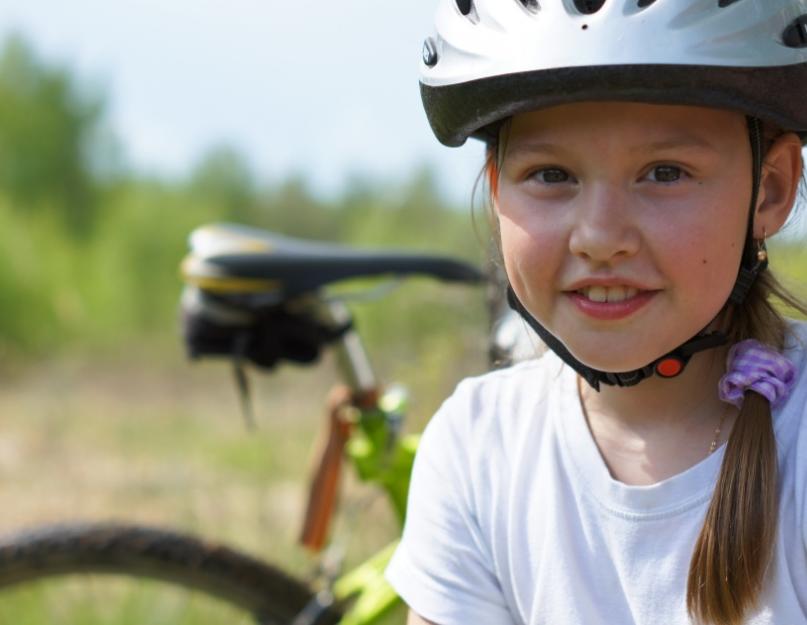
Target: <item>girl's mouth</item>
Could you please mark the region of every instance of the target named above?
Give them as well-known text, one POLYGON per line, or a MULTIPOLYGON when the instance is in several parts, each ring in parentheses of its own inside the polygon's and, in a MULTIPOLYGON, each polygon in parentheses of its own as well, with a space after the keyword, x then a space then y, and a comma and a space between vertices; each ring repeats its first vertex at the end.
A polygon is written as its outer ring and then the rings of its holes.
POLYGON ((620 302, 633 298, 639 293, 639 289, 633 287, 621 286, 589 286, 577 290, 576 293, 594 302, 602 303, 609 302, 609 303, 620 302))
POLYGON ((637 312, 652 300, 659 291, 649 290, 641 290, 634 287, 624 286, 601 286, 597 285, 583 287, 573 291, 564 292, 578 310, 587 316, 600 320, 616 320, 625 318, 637 312))

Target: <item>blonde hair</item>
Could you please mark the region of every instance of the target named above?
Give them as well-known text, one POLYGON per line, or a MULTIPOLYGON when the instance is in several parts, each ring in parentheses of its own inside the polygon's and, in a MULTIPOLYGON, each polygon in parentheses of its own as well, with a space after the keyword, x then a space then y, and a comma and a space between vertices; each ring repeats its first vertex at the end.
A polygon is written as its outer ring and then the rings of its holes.
MULTIPOLYGON (((720 472, 708 510, 690 562, 686 601, 690 617, 702 623, 712 625, 739 625, 749 610, 757 604, 763 589, 767 568, 773 555, 778 521, 778 496, 777 453, 770 403, 763 397, 749 390, 730 434, 720 472)), ((787 322, 771 301, 775 297, 792 309, 807 316, 807 306, 783 287, 767 269, 759 275, 741 306, 727 306, 722 315, 730 345, 746 339, 755 339, 782 351, 787 335, 787 322)), ((488 145, 484 169, 490 199, 496 198, 503 151, 497 143, 488 145)), ((778 133, 766 128, 765 136, 767 149, 778 133)), ((498 233, 495 217, 490 209, 493 233, 498 233)))

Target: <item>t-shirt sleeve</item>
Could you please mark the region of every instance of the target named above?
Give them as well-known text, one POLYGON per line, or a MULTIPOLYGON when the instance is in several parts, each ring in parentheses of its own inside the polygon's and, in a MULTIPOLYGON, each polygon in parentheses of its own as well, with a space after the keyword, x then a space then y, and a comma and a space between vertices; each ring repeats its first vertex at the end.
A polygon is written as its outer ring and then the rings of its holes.
POLYGON ((473 503, 475 499, 468 462, 470 445, 468 424, 470 415, 462 415, 464 401, 457 401, 456 393, 438 412, 424 431, 415 460, 410 488, 407 517, 402 539, 386 571, 387 579, 411 609, 422 617, 439 625, 466 625, 480 623, 487 625, 514 625, 515 621, 506 605, 500 585, 494 572, 489 546, 479 526, 473 503))

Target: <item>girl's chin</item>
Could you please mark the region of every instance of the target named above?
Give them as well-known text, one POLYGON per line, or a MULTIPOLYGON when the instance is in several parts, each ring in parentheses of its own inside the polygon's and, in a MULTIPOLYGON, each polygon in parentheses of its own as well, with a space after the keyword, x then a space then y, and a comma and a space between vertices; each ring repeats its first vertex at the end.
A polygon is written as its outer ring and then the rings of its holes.
POLYGON ((557 326, 557 332, 550 330, 564 345, 576 359, 591 368, 608 372, 630 372, 644 367, 676 349, 682 344, 697 334, 701 326, 695 328, 683 327, 676 328, 675 336, 669 336, 670 328, 662 321, 650 324, 644 323, 627 325, 606 330, 599 328, 594 329, 566 323, 563 327, 557 326))
MULTIPOLYGON (((659 346, 659 350, 653 352, 643 349, 626 350, 623 354, 612 345, 593 350, 590 346, 581 349, 573 345, 567 347, 575 358, 590 368, 602 371, 619 373, 633 371, 644 367, 676 348, 677 344, 671 347, 659 346)), ((639 347, 642 342, 633 342, 634 347, 639 347)))

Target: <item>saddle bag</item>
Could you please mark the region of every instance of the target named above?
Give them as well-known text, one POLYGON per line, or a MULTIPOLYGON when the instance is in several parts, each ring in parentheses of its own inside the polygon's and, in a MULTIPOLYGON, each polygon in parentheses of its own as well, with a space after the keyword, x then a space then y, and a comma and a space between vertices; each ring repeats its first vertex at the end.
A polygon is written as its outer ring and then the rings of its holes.
POLYGON ((317 306, 312 302, 283 302, 265 305, 250 298, 207 293, 196 287, 187 286, 183 294, 181 308, 181 320, 184 340, 189 357, 196 359, 207 357, 224 357, 248 361, 263 369, 271 369, 284 361, 310 365, 318 359, 324 346, 338 339, 350 328, 350 323, 337 326, 319 318, 317 306))

